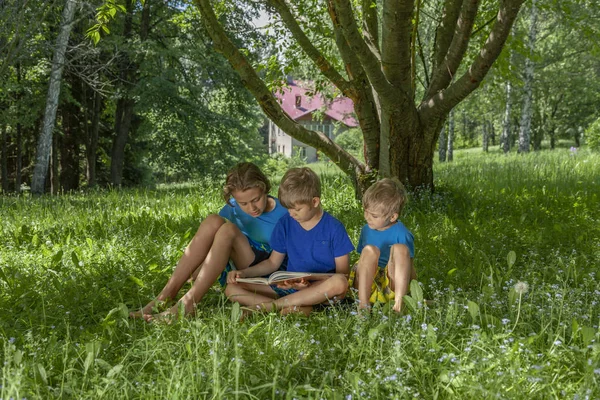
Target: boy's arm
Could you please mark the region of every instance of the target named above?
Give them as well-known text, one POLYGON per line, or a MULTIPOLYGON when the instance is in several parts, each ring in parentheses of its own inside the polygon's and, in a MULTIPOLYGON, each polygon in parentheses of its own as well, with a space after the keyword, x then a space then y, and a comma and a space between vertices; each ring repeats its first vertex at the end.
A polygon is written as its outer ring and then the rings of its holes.
POLYGON ((255 277, 267 275, 272 273, 278 270, 282 263, 285 257, 285 254, 276 251, 272 251, 269 258, 251 267, 247 268, 243 270, 239 270, 238 277, 245 278, 255 277))
POLYGON ((345 254, 347 255, 340 256, 335 258, 336 272, 335 270, 336 273, 345 274, 349 274, 349 254, 345 254))

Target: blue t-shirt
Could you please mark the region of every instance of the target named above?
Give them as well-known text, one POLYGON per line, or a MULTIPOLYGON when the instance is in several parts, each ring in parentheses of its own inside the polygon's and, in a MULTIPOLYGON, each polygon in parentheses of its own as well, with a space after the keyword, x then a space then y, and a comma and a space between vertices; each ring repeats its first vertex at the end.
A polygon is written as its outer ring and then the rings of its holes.
POLYGON ((414 239, 412 234, 399 220, 388 229, 381 231, 369 228, 368 224, 365 224, 362 229, 357 248, 357 252, 361 253, 363 249, 366 245, 372 245, 378 247, 380 250, 380 255, 378 265, 383 268, 387 266, 389 259, 391 246, 395 244, 403 244, 407 246, 410 252, 411 259, 414 257, 414 239))
POLYGON ((248 239, 251 246, 267 252, 271 252, 271 248, 269 242, 272 232, 278 220, 283 216, 288 214, 287 210, 282 206, 277 198, 270 197, 275 200, 275 206, 271 211, 263 213, 256 218, 244 212, 233 198, 230 199, 230 205, 226 205, 219 211, 219 215, 233 223, 237 226, 248 239))
POLYGON ((273 250, 288 255, 287 271, 297 272, 331 273, 336 271, 335 258, 350 253, 354 248, 342 223, 326 212, 323 212, 322 218, 312 230, 307 231, 295 220, 288 214, 279 220, 273 231, 270 242, 273 250))

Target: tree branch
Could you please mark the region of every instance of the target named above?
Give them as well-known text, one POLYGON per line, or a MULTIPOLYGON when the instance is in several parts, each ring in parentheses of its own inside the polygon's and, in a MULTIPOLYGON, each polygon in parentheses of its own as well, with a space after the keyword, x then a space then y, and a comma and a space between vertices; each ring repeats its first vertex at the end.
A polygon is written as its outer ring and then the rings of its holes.
POLYGON ((440 90, 448 86, 452 80, 467 50, 480 1, 481 0, 465 0, 456 24, 454 35, 444 60, 439 64, 434 72, 433 78, 425 97, 428 98, 440 90))
POLYGON ((375 0, 362 0, 361 8, 362 10, 362 21, 363 31, 366 39, 369 43, 369 47, 375 48, 379 51, 380 50, 379 43, 379 28, 377 10, 377 5, 375 0))
POLYGON ((381 62, 363 39, 359 32, 349 0, 329 0, 331 5, 330 9, 333 13, 334 23, 338 23, 349 47, 356 55, 369 79, 370 83, 381 98, 388 102, 392 102, 397 101, 397 92, 387 80, 381 69, 381 62))
POLYGON ((312 43, 301 28, 296 19, 292 13, 286 0, 269 0, 269 4, 273 6, 277 10, 286 26, 304 51, 311 59, 319 69, 323 75, 329 79, 345 96, 352 97, 351 92, 353 88, 339 73, 335 68, 319 51, 312 43))
POLYGON ((395 87, 400 89, 406 94, 408 98, 412 99, 412 76, 411 69, 412 55, 411 48, 412 42, 411 37, 413 26, 412 22, 414 7, 414 0, 384 0, 382 20, 382 65, 383 71, 389 82, 395 87))
POLYGON ((468 69, 455 83, 451 84, 448 88, 437 93, 430 98, 423 101, 419 107, 419 113, 422 120, 443 116, 480 85, 483 79, 489 71, 493 63, 499 55, 508 36, 522 4, 525 0, 504 0, 501 5, 497 15, 497 19, 484 45, 479 54, 468 69))
POLYGON ((450 46, 454 35, 455 28, 459 15, 463 0, 445 0, 443 13, 441 21, 437 28, 435 37, 433 63, 431 71, 432 74, 431 79, 433 79, 433 75, 438 68, 438 66, 442 64, 450 46))
POLYGON ((356 181, 365 171, 364 164, 345 151, 324 134, 306 129, 294 121, 284 112, 279 103, 260 78, 246 58, 230 40, 217 19, 209 0, 193 0, 202 15, 207 31, 214 42, 215 48, 225 56, 233 67, 239 74, 245 86, 254 96, 265 113, 276 125, 296 139, 321 150, 345 172, 356 181))

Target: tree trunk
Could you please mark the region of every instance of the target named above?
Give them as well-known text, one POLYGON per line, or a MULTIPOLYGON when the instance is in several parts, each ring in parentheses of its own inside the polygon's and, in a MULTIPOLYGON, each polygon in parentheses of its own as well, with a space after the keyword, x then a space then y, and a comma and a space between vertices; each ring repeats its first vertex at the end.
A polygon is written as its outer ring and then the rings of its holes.
POLYGON ((448 140, 447 147, 447 161, 449 162, 453 161, 453 152, 454 130, 454 111, 451 111, 448 118, 449 122, 448 140))
MULTIPOLYGON (((63 134, 61 138, 60 153, 60 185, 63 193, 79 189, 79 177, 80 173, 79 166, 79 142, 78 137, 80 128, 78 119, 77 117, 80 113, 79 107, 72 103, 65 103, 62 107, 63 134)), ((79 93, 73 92, 73 96, 77 98, 79 93)), ((71 88, 75 88, 78 84, 74 83, 71 88)))
POLYGON ((489 130, 488 121, 484 119, 482 126, 483 135, 482 142, 483 151, 487 153, 488 152, 489 130))
POLYGON ((441 162, 445 162, 446 160, 446 135, 445 130, 446 126, 444 123, 444 125, 440 131, 439 136, 439 146, 438 144, 439 150, 439 161, 441 162))
POLYGON ((15 189, 15 193, 21 193, 22 177, 22 128, 21 123, 17 123, 16 142, 16 156, 15 189))
POLYGON ((510 80, 507 80, 506 85, 506 102, 503 121, 503 128, 500 141, 501 147, 505 154, 510 151, 511 144, 510 140, 511 124, 511 117, 512 99, 511 95, 512 87, 510 80))
POLYGON ((62 16, 62 20, 54 51, 44 119, 43 125, 37 148, 36 160, 32 182, 31 190, 34 195, 40 195, 44 193, 45 180, 47 175, 51 149, 53 131, 55 124, 59 98, 66 50, 73 23, 77 3, 73 0, 66 0, 62 16))
POLYGON ((99 124, 102 101, 102 97, 99 92, 94 92, 93 97, 93 101, 91 125, 88 138, 86 145, 86 155, 87 165, 86 174, 88 187, 92 188, 96 186, 96 166, 99 130, 99 124))
POLYGON ((528 37, 528 48, 530 53, 526 60, 525 67, 524 90, 524 99, 521 117, 519 136, 519 153, 525 153, 530 151, 532 111, 534 74, 534 67, 533 54, 535 49, 537 22, 537 15, 536 0, 532 0, 530 19, 530 25, 528 37))
POLYGON ((7 193, 9 185, 8 184, 8 137, 7 126, 3 124, 2 129, 2 142, 0 163, 1 165, 1 177, 2 185, 1 185, 3 193, 7 193))
MULTIPOLYGON (((121 55, 121 78, 124 88, 124 96, 118 100, 115 115, 115 134, 111 154, 111 183, 116 187, 121 186, 122 182, 125 157, 125 148, 129 139, 130 132, 132 128, 132 122, 135 118, 134 111, 135 102, 131 97, 129 92, 134 86, 137 79, 136 76, 139 66, 125 51, 121 55)), ((150 31, 150 0, 146 0, 143 4, 140 26, 140 40, 143 42, 147 39, 150 31)), ((134 8, 132 2, 126 2, 126 10, 125 23, 123 33, 123 38, 127 40, 131 39, 133 35, 133 16, 134 8)))
POLYGON ((496 144, 496 135, 493 121, 491 121, 489 122, 489 126, 490 130, 489 131, 492 144, 492 146, 495 146, 496 144))
POLYGON ((58 195, 60 188, 59 165, 59 156, 58 158, 59 150, 60 135, 53 135, 52 141, 51 154, 51 159, 50 182, 50 193, 53 195, 58 195))

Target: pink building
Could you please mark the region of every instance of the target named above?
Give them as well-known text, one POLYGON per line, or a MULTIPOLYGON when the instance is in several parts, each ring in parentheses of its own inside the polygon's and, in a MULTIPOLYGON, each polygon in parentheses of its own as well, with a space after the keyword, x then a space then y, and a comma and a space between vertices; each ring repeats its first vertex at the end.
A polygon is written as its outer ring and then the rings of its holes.
MULTIPOLYGON (((352 101, 345 97, 339 97, 332 100, 326 99, 318 93, 310 97, 312 82, 295 81, 290 79, 287 86, 275 93, 281 104, 284 111, 294 120, 303 125, 308 129, 322 132, 332 139, 349 128, 359 126, 353 115, 354 110, 352 101), (318 119, 315 113, 321 114, 318 119)), ((268 129, 269 137, 269 154, 281 153, 287 157, 298 156, 304 158, 309 162, 317 161, 317 153, 315 149, 293 138, 284 132, 270 120, 268 129)))

